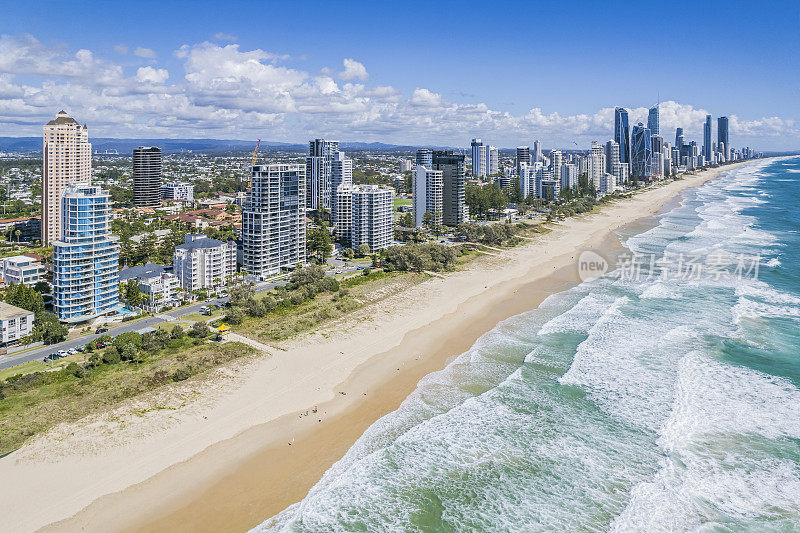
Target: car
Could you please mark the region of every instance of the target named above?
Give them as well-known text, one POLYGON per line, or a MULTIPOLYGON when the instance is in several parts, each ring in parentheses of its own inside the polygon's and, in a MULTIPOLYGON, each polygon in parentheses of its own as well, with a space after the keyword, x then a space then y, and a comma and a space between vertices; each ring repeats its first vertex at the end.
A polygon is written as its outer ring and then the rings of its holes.
POLYGON ((78 351, 76 348, 72 348, 66 351, 70 355, 74 355, 78 353, 78 351))
POLYGON ((96 333, 100 334, 101 333, 105 333, 109 331, 109 328, 105 327, 101 327, 96 329, 96 333))

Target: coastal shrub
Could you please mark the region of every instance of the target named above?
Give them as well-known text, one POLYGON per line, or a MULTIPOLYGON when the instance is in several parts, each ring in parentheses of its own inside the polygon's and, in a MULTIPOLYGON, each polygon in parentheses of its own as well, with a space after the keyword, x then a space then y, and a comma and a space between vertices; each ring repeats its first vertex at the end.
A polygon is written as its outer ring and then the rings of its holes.
POLYGON ((362 271, 362 275, 367 276, 369 276, 372 272, 371 268, 369 266, 362 271))
POLYGON ((451 270, 455 264, 458 252, 452 247, 431 243, 429 244, 418 244, 392 247, 386 250, 383 261, 383 266, 386 271, 412 271, 419 272, 424 270, 437 271, 451 270))
POLYGON ((189 378, 191 374, 189 370, 185 368, 179 368, 172 374, 172 381, 177 382, 183 381, 189 378))
POLYGON ((206 323, 197 321, 199 322, 194 322, 191 328, 190 334, 196 338, 203 339, 209 335, 209 329, 206 323))
POLYGON ((136 348, 140 348, 142 345, 142 335, 136 332, 127 332, 121 334, 114 338, 113 344, 121 353, 126 344, 132 344, 136 348))
POLYGON ((81 366, 74 362, 70 362, 64 370, 66 373, 74 376, 77 378, 83 378, 85 375, 85 370, 81 366))
POLYGON ((121 359, 120 354, 116 347, 112 346, 105 350, 102 356, 102 362, 106 364, 115 364, 120 363, 121 359))
POLYGON ((317 283, 321 291, 328 292, 335 292, 339 290, 339 282, 335 278, 331 277, 325 277, 317 283))
POLYGON ((303 295, 299 293, 294 293, 288 298, 289 302, 293 305, 299 305, 303 303, 305 299, 303 295))
POLYGON ((325 275, 324 269, 318 265, 308 265, 302 268, 293 270, 290 281, 286 288, 292 290, 301 286, 310 284, 322 279, 325 275))
POLYGON ((125 344, 120 352, 120 358, 124 361, 133 361, 137 359, 137 355, 138 351, 136 347, 131 343, 125 344))
POLYGON ((225 322, 226 322, 232 325, 238 325, 242 323, 244 318, 244 314, 240 308, 236 307, 231 307, 227 312, 225 316, 225 322))
POLYGON ((184 336, 184 331, 181 325, 174 325, 170 333, 170 337, 173 339, 182 339, 184 336))

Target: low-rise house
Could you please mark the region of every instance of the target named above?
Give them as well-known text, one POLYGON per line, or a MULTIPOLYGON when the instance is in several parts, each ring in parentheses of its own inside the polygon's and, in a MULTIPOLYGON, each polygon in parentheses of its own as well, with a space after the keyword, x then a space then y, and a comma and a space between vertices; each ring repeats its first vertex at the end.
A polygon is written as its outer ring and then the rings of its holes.
POLYGON ((143 265, 126 268, 120 271, 120 284, 125 283, 132 279, 138 280, 140 291, 144 297, 141 307, 147 311, 158 312, 166 307, 177 305, 180 301, 180 283, 176 275, 167 271, 166 266, 151 263, 143 265))
POLYGON ((10 284, 32 286, 43 280, 45 270, 42 263, 31 257, 24 255, 19 255, 0 259, 0 287, 9 285, 10 284))
POLYGON ((203 289, 215 291, 223 287, 236 274, 236 245, 235 241, 224 242, 206 237, 203 233, 194 235, 186 235, 184 244, 180 245, 175 248, 173 264, 173 271, 185 291, 189 292, 203 289))
POLYGON ((30 311, 14 306, 5 302, 0 302, 0 345, 5 346, 16 344, 22 338, 28 335, 33 331, 34 319, 34 313, 30 311))

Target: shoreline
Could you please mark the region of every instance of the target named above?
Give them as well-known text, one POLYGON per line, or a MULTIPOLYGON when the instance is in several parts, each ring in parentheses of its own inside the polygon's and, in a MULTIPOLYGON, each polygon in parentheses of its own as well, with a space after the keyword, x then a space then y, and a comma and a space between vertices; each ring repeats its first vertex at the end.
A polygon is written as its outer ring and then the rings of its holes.
MULTIPOLYGON (((31 517, 14 530, 36 529, 51 523, 45 530, 88 531, 238 530, 254 526, 302 498, 333 462, 339 459, 371 423, 394 409, 413 391, 420 378, 445 366, 454 357, 470 348, 478 337, 504 319, 534 308, 547 296, 578 283, 574 261, 581 249, 619 248, 616 230, 652 216, 686 189, 700 185, 739 165, 729 165, 637 194, 633 199, 616 201, 598 213, 571 218, 537 240, 503 252, 503 258, 485 258, 476 266, 405 290, 420 293, 424 310, 408 304, 393 316, 373 317, 372 329, 360 323, 341 339, 324 340, 310 334, 311 342, 254 363, 257 371, 243 379, 246 383, 212 408, 208 416, 231 414, 232 405, 238 408, 231 423, 214 417, 179 420, 169 432, 153 432, 141 442, 127 443, 132 454, 114 450, 74 461, 92 475, 104 467, 119 467, 123 471, 62 505, 45 516, 31 517), (280 407, 267 403, 263 389, 280 375, 282 385, 280 407), (156 465, 146 464, 154 473, 135 469, 149 459, 153 449, 159 457, 156 465), (320 405, 316 421, 297 414, 320 405), (378 342, 369 337, 357 338, 359 333, 386 334, 378 342), (307 374, 299 378, 283 367, 285 363, 307 374), (329 389, 312 389, 311 376, 329 389), (264 405, 241 406, 254 397, 264 405), (259 412, 267 404, 272 412, 259 412), (207 428, 195 433, 197 425, 207 428)), ((3 497, 21 484, 26 488, 35 481, 59 479, 61 488, 77 482, 56 477, 77 469, 64 463, 74 460, 68 455, 57 462, 35 461, 35 453, 21 461, 9 456, 0 461, 0 474, 10 481, 5 490, 0 489, 0 511, 13 520, 40 508, 28 492, 27 506, 17 494, 21 508, 3 497)))

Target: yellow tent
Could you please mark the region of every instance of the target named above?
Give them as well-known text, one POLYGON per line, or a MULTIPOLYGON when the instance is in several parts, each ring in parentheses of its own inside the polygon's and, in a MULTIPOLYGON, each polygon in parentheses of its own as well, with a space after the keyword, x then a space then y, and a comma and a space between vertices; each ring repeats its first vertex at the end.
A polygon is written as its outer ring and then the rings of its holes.
POLYGON ((222 324, 216 327, 216 328, 220 335, 222 336, 227 335, 230 331, 230 327, 224 324, 222 324))

